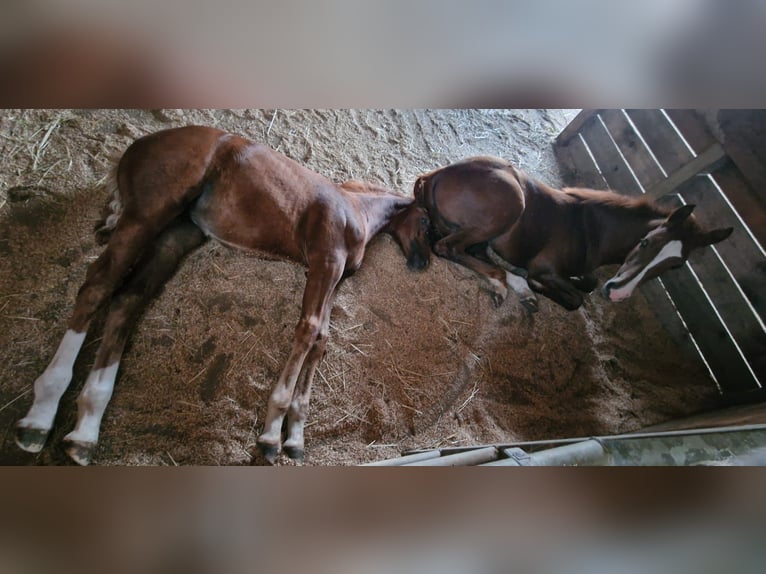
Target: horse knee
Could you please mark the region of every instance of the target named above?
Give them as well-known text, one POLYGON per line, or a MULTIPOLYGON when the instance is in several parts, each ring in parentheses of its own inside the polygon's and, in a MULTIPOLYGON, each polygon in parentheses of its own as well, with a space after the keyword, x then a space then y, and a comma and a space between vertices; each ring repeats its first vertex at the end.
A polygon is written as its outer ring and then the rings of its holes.
POLYGON ((586 275, 579 276, 570 278, 570 282, 579 290, 585 293, 590 293, 594 290, 597 285, 597 280, 595 276, 586 274, 586 275))
POLYGON ((296 342, 309 349, 319 340, 321 332, 321 322, 319 318, 314 316, 310 316, 301 318, 296 328, 295 337, 296 342))
POLYGON ((433 248, 434 252, 437 256, 444 257, 444 258, 448 257, 451 251, 448 245, 444 240, 440 240, 434 244, 433 248))

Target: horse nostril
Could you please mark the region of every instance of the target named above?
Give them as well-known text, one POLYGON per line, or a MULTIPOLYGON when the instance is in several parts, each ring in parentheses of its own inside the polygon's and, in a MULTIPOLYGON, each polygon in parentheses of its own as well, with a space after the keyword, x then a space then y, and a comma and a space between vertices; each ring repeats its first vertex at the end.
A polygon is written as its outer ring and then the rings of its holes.
POLYGON ((420 254, 416 253, 411 256, 407 262, 408 268, 414 271, 422 270, 426 268, 430 262, 428 257, 424 257, 420 254))

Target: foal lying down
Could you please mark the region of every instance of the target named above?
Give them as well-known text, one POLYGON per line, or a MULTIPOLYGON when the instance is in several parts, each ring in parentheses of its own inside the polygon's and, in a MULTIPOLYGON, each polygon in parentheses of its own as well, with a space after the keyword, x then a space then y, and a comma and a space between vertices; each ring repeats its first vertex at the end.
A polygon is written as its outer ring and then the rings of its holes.
POLYGON ((418 177, 414 191, 416 202, 411 209, 424 208, 430 217, 432 250, 438 255, 465 266, 486 278, 495 304, 502 304, 510 287, 518 293, 524 306, 534 312, 537 308, 536 292, 544 295, 569 310, 577 309, 583 303, 583 295, 596 287, 595 270, 602 265, 622 264, 617 273, 603 285, 602 294, 613 302, 628 298, 639 284, 685 262, 692 250, 724 240, 732 233, 732 228, 703 231, 691 214, 695 206, 687 205, 671 210, 642 198, 631 198, 610 192, 581 189, 554 189, 530 177, 503 159, 476 156, 418 177))
POLYGON ((230 246, 277 255, 304 264, 308 269, 302 307, 291 352, 270 397, 263 431, 257 442, 266 459, 273 463, 281 447, 290 458, 302 459, 304 450, 304 429, 315 370, 324 353, 335 292, 341 280, 360 268, 368 242, 380 232, 390 233, 398 242, 411 268, 423 268, 428 261, 427 222, 423 209, 408 209, 414 200, 393 193, 376 184, 351 181, 338 185, 266 147, 216 129, 192 126, 158 132, 135 141, 122 156, 113 176, 113 196, 97 238, 109 244, 88 270, 85 281, 79 291, 66 333, 48 367, 34 383, 34 401, 27 415, 17 423, 16 442, 24 451, 40 452, 52 427, 61 396, 70 383, 74 363, 95 313, 108 301, 108 315, 94 365, 77 400, 78 412, 76 427, 64 439, 67 454, 78 464, 89 464, 97 444, 101 420, 113 390, 117 371, 128 333, 145 306, 173 274, 182 258, 210 237, 230 246), (281 442, 284 416, 288 417, 286 441, 281 442))

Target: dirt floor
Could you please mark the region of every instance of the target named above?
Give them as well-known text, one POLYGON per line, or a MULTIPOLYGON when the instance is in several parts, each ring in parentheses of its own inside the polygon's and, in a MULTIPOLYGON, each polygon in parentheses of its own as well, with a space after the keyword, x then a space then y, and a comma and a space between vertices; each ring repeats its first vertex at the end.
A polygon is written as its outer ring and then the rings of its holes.
MULTIPOLYGON (((496 310, 475 274, 439 258, 423 273, 409 272, 395 242, 385 235, 372 242, 362 269, 342 285, 333 314, 328 349, 316 380, 306 435, 307 465, 351 465, 398 455, 404 449, 629 432, 708 408, 717 397, 716 387, 701 364, 684 355, 667 335, 640 293, 623 304, 611 304, 592 294, 581 309, 571 313, 542 298, 538 314, 528 314, 513 296, 496 310)), ((195 123, 218 126, 259 140, 338 182, 351 178, 375 180, 410 196, 416 175, 470 155, 500 155, 552 185, 561 184, 551 143, 573 113, 547 110, 288 111, 284 110, 5 111, 0 116, 0 464, 64 464, 60 440, 75 425, 76 395, 92 362, 100 333, 92 331, 77 364, 72 386, 63 398, 54 431, 40 455, 25 454, 13 444, 13 427, 32 402, 31 386, 56 349, 87 266, 99 253, 91 231, 106 198, 102 183, 111 159, 136 137, 163 128, 195 123)), ((249 465, 270 392, 290 348, 305 279, 303 267, 292 263, 263 261, 209 242, 192 255, 145 314, 127 349, 93 463, 101 465, 249 465)))

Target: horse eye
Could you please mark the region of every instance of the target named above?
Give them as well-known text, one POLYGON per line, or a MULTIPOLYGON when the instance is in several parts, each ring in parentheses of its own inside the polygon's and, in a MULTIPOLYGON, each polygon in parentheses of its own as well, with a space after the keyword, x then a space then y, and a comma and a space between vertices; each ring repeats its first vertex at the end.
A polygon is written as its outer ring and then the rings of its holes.
POLYGON ((428 219, 424 217, 423 216, 420 220, 420 225, 425 226, 429 225, 428 224, 428 219))
POLYGON ((645 238, 640 241, 640 246, 642 249, 647 247, 649 242, 648 239, 645 238))

